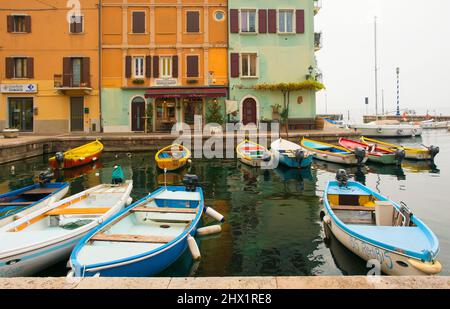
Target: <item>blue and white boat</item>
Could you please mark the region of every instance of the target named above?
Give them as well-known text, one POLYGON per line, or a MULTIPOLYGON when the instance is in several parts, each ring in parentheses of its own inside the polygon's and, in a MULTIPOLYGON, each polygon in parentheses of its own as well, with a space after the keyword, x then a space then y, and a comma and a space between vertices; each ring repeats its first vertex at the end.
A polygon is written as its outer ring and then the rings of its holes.
POLYGON ((45 181, 38 183, 5 193, 0 195, 0 227, 4 226, 20 218, 60 200, 62 198, 66 195, 69 189, 69 183, 63 182, 48 182, 45 181))
POLYGON ((196 176, 185 175, 185 186, 164 186, 128 207, 94 230, 81 240, 73 251, 70 259, 71 271, 68 276, 82 277, 98 275, 103 276, 132 277, 151 276, 159 273, 176 261, 188 247, 189 239, 196 242, 191 236, 195 236, 204 208, 204 200, 202 188, 196 186, 196 176))
POLYGON ((301 147, 301 146, 292 142, 280 138, 271 143, 271 150, 276 159, 277 157, 280 164, 287 166, 291 168, 303 168, 310 167, 313 161, 314 154, 301 147))
POLYGON ((343 169, 337 172, 337 181, 329 181, 323 196, 324 208, 321 214, 325 227, 326 235, 330 230, 342 244, 358 256, 374 265, 378 264, 380 271, 389 275, 406 275, 410 276, 423 275, 434 275, 439 273, 443 266, 436 260, 439 250, 439 241, 433 232, 402 203, 400 205, 377 193, 365 186, 357 182, 347 180, 347 175, 343 169))

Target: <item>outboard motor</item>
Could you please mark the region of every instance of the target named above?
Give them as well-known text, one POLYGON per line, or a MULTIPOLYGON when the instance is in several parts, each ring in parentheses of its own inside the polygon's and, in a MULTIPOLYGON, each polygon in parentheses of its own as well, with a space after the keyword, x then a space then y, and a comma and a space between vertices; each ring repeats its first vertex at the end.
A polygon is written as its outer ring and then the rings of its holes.
POLYGON ((54 173, 50 170, 46 170, 46 171, 41 172, 38 177, 38 181, 40 185, 43 185, 50 182, 54 177, 54 173))
POLYGON ((366 150, 364 148, 360 147, 357 147, 354 149, 354 153, 357 159, 359 165, 362 164, 366 156, 366 150))
POLYGON ((429 153, 430 151, 431 160, 434 160, 435 156, 440 152, 440 148, 438 146, 434 146, 432 145, 428 147, 429 153))
POLYGON ((120 184, 124 182, 124 180, 125 180, 123 171, 120 165, 115 165, 117 166, 114 166, 112 174, 112 184, 120 184))
POLYGON ((339 187, 347 187, 348 181, 348 175, 345 169, 339 169, 336 174, 336 180, 338 181, 339 187))
POLYGON ((304 151, 300 149, 296 149, 295 152, 295 156, 299 163, 301 163, 305 157, 305 153, 304 151))
POLYGON ((270 162, 271 158, 271 154, 269 152, 265 152, 262 157, 261 160, 264 162, 270 162))
POLYGON ((58 152, 55 154, 55 158, 58 163, 63 163, 64 161, 64 157, 65 157, 63 152, 58 152))
POLYGON ((401 164, 404 159, 406 155, 405 150, 403 149, 397 149, 395 152, 395 158, 396 160, 398 165, 402 165, 401 164))
POLYGON ((197 175, 185 174, 183 178, 183 182, 186 188, 186 191, 189 192, 195 192, 198 184, 198 177, 197 175))

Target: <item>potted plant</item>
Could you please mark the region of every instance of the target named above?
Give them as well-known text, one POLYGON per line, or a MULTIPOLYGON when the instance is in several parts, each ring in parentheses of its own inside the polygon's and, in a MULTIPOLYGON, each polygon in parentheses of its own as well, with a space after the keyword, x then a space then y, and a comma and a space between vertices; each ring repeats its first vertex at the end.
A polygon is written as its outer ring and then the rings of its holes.
POLYGON ((3 136, 6 138, 17 138, 19 133, 19 129, 14 127, 8 128, 10 127, 3 129, 3 136))
POLYGON ((272 109, 272 120, 276 120, 279 121, 280 119, 280 111, 281 105, 279 104, 274 104, 276 105, 271 105, 272 109))

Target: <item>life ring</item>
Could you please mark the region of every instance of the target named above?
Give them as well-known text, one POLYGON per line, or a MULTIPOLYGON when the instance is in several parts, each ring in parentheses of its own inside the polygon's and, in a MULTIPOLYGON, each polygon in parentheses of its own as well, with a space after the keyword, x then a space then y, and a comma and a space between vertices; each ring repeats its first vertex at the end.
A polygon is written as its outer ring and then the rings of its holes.
POLYGON ((377 127, 377 132, 380 133, 382 133, 382 129, 380 126, 378 129, 377 127))

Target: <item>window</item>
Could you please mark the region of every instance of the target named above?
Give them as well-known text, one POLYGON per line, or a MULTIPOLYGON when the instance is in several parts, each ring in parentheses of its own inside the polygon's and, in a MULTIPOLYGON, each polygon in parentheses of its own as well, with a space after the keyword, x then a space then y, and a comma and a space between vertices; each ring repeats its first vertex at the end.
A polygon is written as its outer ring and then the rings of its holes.
POLYGON ((140 57, 134 57, 133 60, 134 63, 133 68, 134 66, 133 76, 136 78, 143 78, 144 76, 144 57, 142 56, 138 56, 140 57))
POLYGON ((84 28, 84 17, 80 15, 76 16, 77 15, 73 15, 71 18, 70 27, 70 33, 74 34, 81 33, 83 32, 84 28))
POLYGON ((14 32, 26 32, 25 23, 25 16, 14 16, 14 32))
POLYGON ((198 11, 188 11, 186 14, 186 32, 191 33, 200 33, 199 24, 200 15, 198 11))
POLYGON ((132 33, 139 34, 141 34, 145 33, 145 12, 141 11, 136 11, 132 13, 132 33))
POLYGON ((223 21, 225 18, 225 13, 222 11, 215 11, 214 13, 214 17, 216 21, 223 21))
POLYGON ((255 33, 256 31, 256 10, 241 10, 241 32, 250 33, 255 33))
POLYGON ((164 56, 160 57, 160 72, 161 78, 171 78, 172 76, 172 57, 168 56, 164 56))
POLYGON ((26 78, 28 77, 27 72, 27 58, 14 58, 14 78, 26 78))
POLYGON ((257 54, 255 53, 250 53, 246 54, 242 54, 241 57, 241 76, 244 77, 257 77, 257 54))
POLYGON ((197 56, 187 56, 187 76, 188 78, 193 77, 199 77, 199 57, 197 56))
POLYGON ((294 11, 292 10, 280 10, 279 13, 279 19, 278 32, 281 33, 292 33, 294 32, 293 25, 294 11))
POLYGON ((78 87, 81 85, 82 67, 82 59, 80 58, 72 58, 72 86, 74 87, 78 87))

